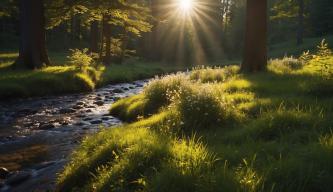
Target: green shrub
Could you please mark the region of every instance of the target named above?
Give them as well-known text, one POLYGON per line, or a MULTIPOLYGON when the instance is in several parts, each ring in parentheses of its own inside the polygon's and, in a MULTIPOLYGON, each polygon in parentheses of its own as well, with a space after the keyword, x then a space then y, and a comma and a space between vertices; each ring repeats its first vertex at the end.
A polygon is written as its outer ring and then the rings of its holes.
POLYGON ((181 73, 178 74, 170 75, 150 81, 148 85, 145 87, 144 92, 144 96, 147 101, 147 105, 148 109, 147 110, 151 113, 152 113, 156 112, 159 108, 163 106, 167 106, 171 103, 170 98, 171 97, 169 94, 177 91, 183 87, 190 83, 188 77, 181 73))
POLYGON ((275 72, 282 73, 289 73, 293 71, 302 69, 304 65, 304 63, 300 60, 296 58, 292 57, 285 57, 282 59, 274 59, 269 62, 268 69, 275 72))
POLYGON ((190 74, 190 79, 195 80, 197 80, 203 83, 214 82, 223 82, 227 80, 232 77, 236 76, 238 74, 239 70, 239 66, 226 66, 228 67, 218 68, 195 68, 190 74))
POLYGON ((173 93, 173 101, 176 108, 179 112, 181 116, 185 129, 190 130, 201 130, 208 129, 212 127, 216 127, 222 125, 222 124, 226 118, 226 113, 225 104, 223 100, 219 97, 218 97, 214 91, 212 86, 208 85, 203 86, 195 85, 191 85, 193 86, 183 87, 179 90, 173 93))
POLYGON ((80 49, 71 49, 71 54, 69 57, 68 55, 69 63, 72 65, 76 67, 84 72, 87 70, 87 67, 91 67, 95 65, 94 60, 94 58, 90 55, 88 53, 88 49, 78 50, 80 49))
POLYGON ((153 114, 157 112, 161 109, 170 105, 171 103, 171 97, 172 97, 171 93, 175 92, 188 84, 189 84, 189 80, 184 74, 180 73, 178 74, 170 75, 163 77, 155 79, 149 82, 144 89, 143 93, 139 96, 130 97, 117 102, 111 106, 110 113, 119 117, 124 120, 129 121, 133 121, 138 119, 138 118, 151 116, 153 114))

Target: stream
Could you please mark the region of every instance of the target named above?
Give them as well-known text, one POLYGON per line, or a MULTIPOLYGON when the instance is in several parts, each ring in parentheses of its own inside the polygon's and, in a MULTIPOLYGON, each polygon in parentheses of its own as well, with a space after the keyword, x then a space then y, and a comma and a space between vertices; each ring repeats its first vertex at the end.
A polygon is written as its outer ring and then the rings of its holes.
POLYGON ((107 128, 119 125, 123 123, 118 119, 109 115, 108 110, 111 104, 120 98, 127 97, 140 92, 148 80, 113 85, 109 85, 90 93, 73 94, 64 96, 57 96, 15 100, 16 101, 0 102, 0 191, 51 191, 55 190, 55 184, 57 175, 68 161, 68 158, 72 151, 79 145, 83 138, 90 134, 94 133, 103 128, 107 128))

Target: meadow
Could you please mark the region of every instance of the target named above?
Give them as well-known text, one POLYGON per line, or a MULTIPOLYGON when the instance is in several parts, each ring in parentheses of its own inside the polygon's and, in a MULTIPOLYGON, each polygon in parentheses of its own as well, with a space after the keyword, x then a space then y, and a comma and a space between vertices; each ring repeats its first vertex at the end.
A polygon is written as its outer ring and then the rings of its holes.
MULTIPOLYGON (((178 66, 173 64, 160 62, 148 62, 143 60, 131 59, 120 65, 115 64, 108 66, 93 64, 89 64, 86 70, 82 71, 78 66, 70 63, 71 52, 57 52, 51 51, 49 55, 53 65, 37 70, 13 70, 11 67, 18 55, 15 51, 0 51, 0 99, 10 99, 31 97, 83 92, 91 91, 98 87, 111 83, 116 83, 129 82, 142 79, 150 78, 155 76, 189 69, 185 66, 178 66)), ((316 46, 323 38, 307 38, 301 47, 296 47, 294 42, 287 42, 271 45, 269 55, 273 58, 277 57, 279 58, 285 55, 300 55, 303 51, 310 50, 315 50, 316 46)), ((210 64, 212 66, 221 66, 239 63, 239 58, 216 61, 210 64)), ((333 40, 332 36, 326 36, 327 42, 333 44, 333 40)), ((82 62, 82 58, 86 55, 82 54, 76 59, 82 62)))
POLYGON ((312 55, 304 55, 299 58, 286 57, 269 61, 268 71, 257 74, 240 74, 238 65, 219 68, 196 68, 189 74, 179 73, 157 78, 149 83, 141 94, 120 100, 111 106, 110 113, 127 122, 125 125, 110 129, 106 129, 85 139, 79 148, 73 153, 70 161, 58 178, 58 191, 218 191, 291 191, 315 191, 328 192, 333 190, 333 135, 332 131, 333 119, 333 86, 332 73, 333 56, 330 50, 325 48, 312 55))

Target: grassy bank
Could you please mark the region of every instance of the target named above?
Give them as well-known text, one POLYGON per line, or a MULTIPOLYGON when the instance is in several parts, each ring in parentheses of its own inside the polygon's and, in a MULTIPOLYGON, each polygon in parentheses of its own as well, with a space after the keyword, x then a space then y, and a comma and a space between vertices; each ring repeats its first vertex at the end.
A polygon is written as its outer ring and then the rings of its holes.
POLYGON ((54 66, 47 67, 40 70, 29 71, 25 70, 12 70, 10 67, 18 55, 15 53, 2 53, 0 56, 0 99, 11 99, 21 97, 27 97, 51 95, 55 95, 67 93, 73 93, 86 91, 90 91, 97 87, 110 83, 130 82, 130 81, 149 78, 159 74, 164 74, 172 71, 176 71, 181 69, 180 67, 170 66, 154 63, 141 63, 139 62, 127 63, 123 65, 114 65, 106 67, 89 67, 84 72, 76 67, 65 64, 69 62, 66 57, 67 53, 51 53, 50 56, 54 66))
POLYGON ((196 69, 189 75, 179 74, 167 76, 150 82, 142 94, 118 101, 110 110, 111 114, 116 115, 130 123, 121 127, 103 131, 84 140, 80 148, 72 155, 72 159, 58 178, 58 186, 60 191, 195 191, 328 191, 333 191, 333 136, 332 132, 333 98, 333 81, 326 78, 322 66, 331 65, 333 56, 317 58, 305 63, 289 58, 271 61, 268 72, 259 74, 240 74, 236 66, 219 69, 196 69))
MULTIPOLYGON (((110 83, 129 82, 135 80, 149 78, 154 76, 184 69, 184 68, 177 66, 158 63, 148 63, 137 61, 129 61, 122 65, 114 65, 106 67, 89 67, 84 73, 76 67, 67 65, 69 61, 66 57, 70 54, 67 52, 58 53, 50 52, 50 56, 53 66, 48 67, 40 70, 31 71, 23 70, 18 71, 10 69, 10 67, 17 57, 17 53, 13 52, 2 52, 0 55, 0 100, 27 97, 50 95, 55 95, 69 93, 73 93, 93 90, 95 88, 110 83)), ((301 46, 296 47, 295 42, 286 42, 270 46, 270 57, 280 57, 284 55, 298 55, 307 50, 311 50, 315 49, 317 44, 324 38, 326 38, 328 42, 333 42, 332 36, 320 38, 311 38, 305 39, 304 44, 301 46)), ((215 62, 213 65, 232 64, 238 63, 235 61, 224 60, 224 61, 215 62)))

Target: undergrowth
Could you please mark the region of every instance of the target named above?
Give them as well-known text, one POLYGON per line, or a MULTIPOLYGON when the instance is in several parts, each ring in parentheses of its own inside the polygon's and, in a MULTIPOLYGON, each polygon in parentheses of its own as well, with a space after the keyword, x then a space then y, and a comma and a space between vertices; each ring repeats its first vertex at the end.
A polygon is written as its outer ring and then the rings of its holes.
POLYGON ((66 58, 66 53, 52 53, 50 54, 52 65, 39 70, 14 70, 11 67, 18 55, 17 53, 0 53, 0 98, 1 100, 38 96, 52 95, 90 91, 96 88, 107 84, 129 82, 148 78, 174 71, 180 70, 181 68, 174 66, 168 66, 160 64, 145 63, 134 61, 136 63, 126 63, 123 65, 102 66, 98 64, 93 55, 88 54, 86 50, 79 50, 72 50, 72 54, 66 58))
POLYGON ((332 92, 325 90, 333 86, 330 75, 323 74, 321 68, 332 64, 333 55, 320 55, 316 53, 307 60, 291 58, 270 61, 267 72, 256 74, 240 74, 236 66, 215 69, 209 68, 196 69, 188 75, 181 73, 155 79, 146 86, 141 94, 118 101, 110 109, 110 113, 132 123, 116 128, 106 129, 84 140, 81 146, 72 156, 70 162, 59 176, 58 183, 58 191, 251 191, 315 191, 328 192, 333 190, 333 138, 332 125, 333 105, 332 92), (317 62, 319 57, 321 63, 317 62))

